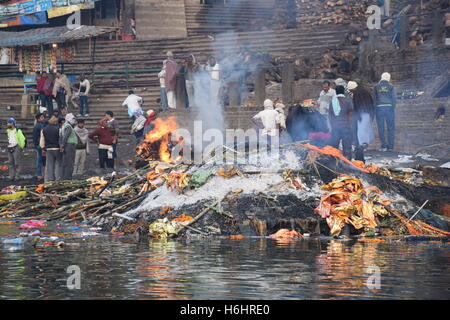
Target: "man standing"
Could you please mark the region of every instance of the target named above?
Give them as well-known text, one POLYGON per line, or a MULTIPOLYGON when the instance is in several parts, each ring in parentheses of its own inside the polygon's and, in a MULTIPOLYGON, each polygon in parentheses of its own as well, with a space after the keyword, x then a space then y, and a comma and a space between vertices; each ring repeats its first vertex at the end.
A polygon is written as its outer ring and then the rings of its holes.
POLYGON ((176 98, 175 94, 176 86, 176 75, 178 67, 173 57, 173 53, 171 51, 167 52, 167 54, 168 59, 166 65, 165 82, 165 86, 167 95, 168 103, 168 107, 171 109, 176 109, 176 98))
POLYGON ((397 95, 395 87, 390 83, 391 75, 386 72, 382 74, 380 82, 374 87, 374 100, 376 108, 376 114, 377 124, 381 145, 381 151, 392 151, 394 147, 395 137, 395 111, 397 95), (385 137, 385 122, 387 127, 387 144, 385 137))
POLYGON ((372 121, 374 117, 374 109, 372 96, 369 91, 354 81, 350 81, 348 84, 348 90, 352 93, 354 110, 353 115, 353 131, 355 148, 355 159, 357 160, 364 161, 364 151, 374 139, 372 128, 372 121))
POLYGON ((205 69, 209 74, 210 78, 210 92, 211 100, 214 105, 218 105, 219 103, 220 80, 220 67, 218 63, 216 61, 215 57, 211 56, 208 59, 208 63, 205 69))
POLYGON ((192 54, 186 59, 187 63, 187 64, 184 70, 185 70, 185 75, 186 89, 188 97, 188 103, 189 107, 192 107, 196 105, 195 96, 195 91, 198 86, 196 84, 196 80, 197 74, 199 67, 193 54, 192 54))
POLYGON ((115 162, 115 167, 119 166, 118 165, 117 154, 117 147, 119 132, 119 126, 118 122, 114 117, 114 113, 111 111, 106 111, 105 116, 106 123, 106 127, 110 129, 114 137, 113 146, 113 158, 115 162))
POLYGON ((276 137, 279 133, 279 129, 282 125, 282 117, 280 117, 280 113, 274 109, 272 100, 266 99, 264 102, 264 110, 255 115, 252 120, 256 126, 261 128, 261 125, 256 121, 261 121, 262 125, 262 129, 261 136, 268 136, 268 144, 271 145, 272 141, 272 137, 276 137))
POLYGON ((70 86, 70 82, 66 75, 60 73, 62 72, 57 72, 56 75, 55 83, 53 87, 53 96, 54 96, 58 106, 58 109, 61 113, 61 109, 66 108, 67 108, 66 97, 66 95, 70 96, 72 95, 70 86))
POLYGON ((114 162, 113 153, 114 151, 113 146, 115 137, 110 128, 106 128, 106 120, 102 119, 99 124, 99 127, 94 131, 88 135, 89 138, 99 144, 98 149, 100 168, 103 169, 109 168, 110 169, 114 169, 114 162))
POLYGON ((80 112, 79 116, 83 116, 88 117, 89 115, 89 104, 88 97, 90 90, 91 86, 89 81, 83 74, 80 78, 80 83, 78 93, 80 100, 80 112))
POLYGON ((50 114, 52 114, 54 110, 53 105, 53 100, 52 96, 53 90, 53 79, 52 75, 47 74, 42 75, 44 76, 45 75, 45 80, 43 84, 42 91, 44 95, 44 99, 45 103, 44 107, 48 109, 50 114))
POLYGON ((350 160, 352 159, 352 111, 353 108, 352 101, 345 96, 345 88, 342 86, 336 86, 336 96, 332 100, 329 107, 329 116, 331 127, 331 136, 330 145, 338 149, 341 141, 342 141, 343 151, 343 155, 350 160))
POLYGON ((78 143, 78 139, 75 132, 73 127, 76 122, 75 116, 71 112, 65 116, 65 122, 62 126, 60 133, 60 151, 62 154, 62 180, 71 180, 74 169, 75 158, 76 152, 76 147, 78 143))
POLYGON ((335 90, 331 88, 331 83, 327 80, 323 82, 322 87, 318 101, 319 105, 319 113, 326 119, 328 126, 329 130, 330 128, 330 121, 328 117, 329 113, 329 107, 332 100, 336 95, 336 91, 335 90))
POLYGON ((26 139, 22 131, 22 130, 16 128, 16 122, 14 118, 7 119, 7 130, 8 144, 7 151, 8 149, 9 169, 9 177, 11 181, 19 180, 19 175, 21 171, 21 160, 22 152, 26 145, 26 139))
POLYGON ((89 146, 88 131, 85 127, 85 122, 82 118, 77 121, 77 125, 74 129, 75 133, 77 136, 78 142, 76 146, 76 150, 74 167, 73 176, 82 176, 84 173, 85 164, 86 158, 89 153, 89 146))
POLYGON ((122 106, 126 106, 128 110, 128 114, 133 120, 134 121, 136 117, 143 114, 143 111, 141 106, 143 103, 143 98, 139 96, 136 95, 133 90, 131 90, 127 93, 129 94, 122 104, 122 106))
POLYGON ((43 151, 43 153, 46 157, 46 165, 45 182, 54 181, 59 181, 61 178, 61 156, 59 144, 59 133, 60 129, 58 123, 58 118, 54 115, 52 115, 47 125, 42 131, 40 142, 40 146, 43 151))
POLYGON ((40 146, 40 141, 41 133, 43 129, 45 126, 45 119, 44 114, 40 113, 36 115, 36 123, 33 130, 33 140, 34 148, 36 152, 36 163, 35 176, 37 180, 42 180, 43 178, 43 157, 42 150, 40 146))
POLYGON ((165 85, 166 66, 167 60, 164 60, 163 63, 163 67, 158 76, 160 83, 160 96, 161 106, 163 111, 167 111, 168 107, 167 95, 165 85))
POLYGON ((47 74, 44 71, 42 74, 39 72, 37 72, 36 87, 36 89, 38 93, 38 98, 40 102, 40 109, 36 108, 36 114, 42 112, 42 108, 47 108, 46 97, 44 93, 44 86, 46 79, 47 74))

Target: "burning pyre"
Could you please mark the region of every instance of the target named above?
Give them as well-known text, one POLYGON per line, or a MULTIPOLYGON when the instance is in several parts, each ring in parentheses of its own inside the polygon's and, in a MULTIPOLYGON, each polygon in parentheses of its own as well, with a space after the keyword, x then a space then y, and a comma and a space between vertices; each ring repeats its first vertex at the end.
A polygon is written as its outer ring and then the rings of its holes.
POLYGON ((172 137, 176 129, 178 129, 178 125, 174 116, 172 116, 165 120, 160 118, 156 118, 153 123, 155 128, 146 134, 142 144, 137 147, 137 156, 144 161, 159 161, 167 163, 173 162, 171 158, 171 151, 174 145, 172 137))

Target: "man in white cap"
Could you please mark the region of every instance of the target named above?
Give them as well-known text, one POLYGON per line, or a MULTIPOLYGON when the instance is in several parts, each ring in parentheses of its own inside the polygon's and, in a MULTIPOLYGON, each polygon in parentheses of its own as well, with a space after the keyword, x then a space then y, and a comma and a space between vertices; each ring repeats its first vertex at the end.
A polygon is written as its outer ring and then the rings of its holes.
POLYGON ((397 95, 395 87, 390 83, 391 75, 386 72, 382 74, 380 82, 374 87, 373 92, 378 131, 381 143, 381 147, 380 151, 392 151, 394 147, 395 137, 395 111, 397 95), (387 127, 387 142, 386 144, 385 131, 385 122, 387 127))
POLYGON ((278 127, 281 123, 280 119, 279 112, 274 109, 272 100, 266 99, 264 102, 264 110, 255 115, 252 120, 256 126, 261 127, 257 120, 261 120, 263 129, 261 133, 262 136, 274 137, 278 135, 279 131, 278 132, 278 127))
POLYGON ((74 129, 74 125, 76 124, 76 118, 72 113, 68 113, 65 118, 65 122, 60 130, 60 139, 59 141, 60 151, 62 155, 61 170, 62 180, 71 180, 74 169, 75 158, 76 154, 76 147, 78 143, 78 139, 74 129))

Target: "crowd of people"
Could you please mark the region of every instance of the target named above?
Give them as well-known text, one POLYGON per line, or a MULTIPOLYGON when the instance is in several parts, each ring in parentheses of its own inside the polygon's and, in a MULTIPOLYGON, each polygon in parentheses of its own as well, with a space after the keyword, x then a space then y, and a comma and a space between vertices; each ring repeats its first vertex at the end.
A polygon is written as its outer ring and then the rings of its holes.
MULTIPOLYGON (((293 106, 288 109, 281 101, 275 102, 268 99, 264 101, 264 109, 253 117, 253 124, 262 129, 261 134, 268 137, 268 142, 278 134, 282 143, 293 141, 308 141, 319 146, 330 145, 338 149, 342 143, 343 155, 348 158, 364 161, 364 152, 373 141, 372 122, 376 119, 381 145, 381 151, 393 151, 395 139, 395 120, 396 90, 390 81, 391 77, 389 73, 383 73, 380 80, 374 87, 372 93, 361 85, 354 81, 347 82, 340 78, 332 82, 324 81, 315 108, 293 106)), ((67 103, 68 97, 73 91, 66 76, 56 72, 56 79, 49 85, 49 75, 44 73, 38 77, 39 98, 43 103, 37 116, 33 132, 33 144, 36 154, 36 163, 35 176, 37 180, 52 181, 67 180, 84 175, 86 158, 90 151, 92 143, 98 143, 98 156, 100 167, 104 172, 113 171, 116 165, 119 126, 112 111, 107 111, 95 130, 89 133, 85 126, 82 110, 89 110, 88 97, 91 83, 82 76, 77 93, 80 97, 80 112, 77 117, 72 113, 68 113, 67 103), (59 109, 53 111, 47 91, 50 87, 59 109)), ((136 145, 140 145, 147 133, 153 129, 157 113, 152 110, 144 111, 142 106, 145 101, 131 90, 122 105, 128 108, 128 114, 132 121, 131 132, 136 138, 136 145)), ((7 122, 9 169, 9 179, 17 180, 21 171, 21 155, 27 144, 23 131, 18 129, 15 119, 11 118, 7 122)), ((160 74, 161 84, 161 102, 166 101, 168 106, 164 110, 176 108, 176 100, 173 96, 174 75, 179 71, 173 59, 173 55, 169 52, 160 74)), ((218 88, 220 84, 220 68, 212 56, 204 69, 208 77, 211 102, 218 96, 218 88)), ((188 101, 196 101, 196 74, 200 68, 193 57, 187 59, 186 84, 188 101)))
POLYGON ((354 81, 347 82, 340 78, 334 81, 334 89, 331 81, 324 81, 315 108, 306 108, 302 106, 292 106, 286 116, 285 107, 282 103, 275 103, 270 100, 264 101, 264 110, 253 117, 254 123, 262 129, 261 134, 270 137, 280 134, 280 142, 285 143, 291 141, 309 141, 314 144, 321 146, 329 145, 338 148, 342 145, 343 155, 349 159, 364 161, 364 152, 374 140, 374 135, 372 129, 372 121, 376 119, 381 146, 380 151, 393 151, 395 142, 395 111, 397 96, 396 90, 390 81, 392 76, 388 73, 383 73, 380 80, 374 87, 372 93, 361 85, 354 81))
POLYGON ((67 110, 70 102, 75 108, 79 109, 78 117, 89 117, 89 103, 88 98, 91 87, 90 81, 82 74, 79 78, 79 82, 72 84, 66 75, 59 72, 54 73, 40 72, 36 72, 36 86, 38 101, 38 108, 36 108, 36 113, 46 111, 51 115, 56 114, 60 115, 67 110))
POLYGON ((176 62, 172 52, 167 52, 167 59, 162 62, 162 69, 158 76, 160 83, 160 103, 163 111, 172 110, 179 108, 200 107, 204 104, 212 104, 220 106, 226 105, 230 99, 229 91, 234 88, 238 95, 238 101, 245 101, 245 78, 251 74, 251 67, 255 61, 251 61, 252 55, 243 49, 240 53, 228 55, 219 63, 215 56, 209 56, 204 64, 200 63, 193 54, 176 62))
MULTIPOLYGON (((42 180, 46 182, 53 181, 70 180, 74 177, 80 177, 85 174, 85 165, 87 157, 90 153, 91 143, 98 143, 98 153, 100 168, 104 172, 113 172, 115 165, 115 159, 117 159, 117 145, 119 134, 119 127, 112 111, 107 111, 95 130, 89 133, 85 126, 85 119, 78 118, 72 113, 67 113, 60 116, 56 114, 49 115, 45 110, 44 113, 38 113, 35 117, 35 125, 33 129, 33 146, 36 153, 36 166, 34 175, 38 182, 42 180)), ((22 130, 17 128, 16 120, 12 118, 7 120, 8 127, 7 131, 8 141, 9 171, 9 177, 11 181, 18 180, 21 172, 21 158, 27 143, 22 130)))

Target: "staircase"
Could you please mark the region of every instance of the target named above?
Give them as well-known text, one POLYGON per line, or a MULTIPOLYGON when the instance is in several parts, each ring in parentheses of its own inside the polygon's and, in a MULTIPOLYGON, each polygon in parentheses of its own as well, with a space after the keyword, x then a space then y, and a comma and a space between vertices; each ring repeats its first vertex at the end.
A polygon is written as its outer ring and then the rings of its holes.
POLYGON ((270 20, 274 14, 274 8, 257 5, 253 5, 246 3, 242 5, 191 5, 185 7, 187 31, 189 36, 204 34, 213 34, 236 30, 241 31, 248 30, 256 20, 270 20))
MULTIPOLYGON (((144 98, 144 109, 160 110, 160 106, 156 101, 159 97, 159 81, 156 74, 160 71, 167 50, 173 51, 176 57, 185 57, 192 53, 196 56, 200 63, 204 63, 208 55, 216 55, 219 59, 244 47, 256 51, 263 51, 276 56, 286 55, 315 56, 320 58, 327 49, 334 48, 344 40, 346 33, 345 27, 323 26, 316 29, 305 27, 297 29, 270 31, 236 32, 217 35, 214 40, 205 35, 197 35, 182 39, 119 41, 97 41, 95 61, 103 61, 150 58, 150 61, 130 62, 128 66, 129 71, 146 70, 144 73, 130 74, 128 87, 144 98)), ((107 110, 113 111, 121 129, 121 137, 119 145, 119 158, 129 160, 134 153, 135 138, 128 133, 132 123, 122 102, 127 96, 126 75, 100 74, 104 72, 113 72, 126 71, 123 61, 96 65, 92 93, 89 98, 90 108, 90 117, 85 119, 87 128, 92 131, 107 110)), ((7 105, 17 105, 16 109, 2 114, 2 120, 14 115, 28 139, 28 146, 24 158, 28 159, 24 171, 32 174, 34 167, 34 154, 32 142, 32 131, 34 124, 34 118, 20 119, 21 89, 2 89, 0 96, 0 109, 4 111, 7 105)), ((226 118, 230 128, 249 128, 251 117, 259 111, 258 107, 244 108, 226 108, 226 118)), ((178 109, 174 112, 161 114, 162 116, 175 115, 183 127, 189 127, 195 118, 195 112, 188 109, 178 109)), ((87 41, 79 41, 75 62, 91 62, 91 55, 87 41)), ((78 73, 90 73, 91 66, 84 64, 68 65, 64 67, 65 74, 78 73)), ((5 119, 1 122, 0 143, 0 151, 6 148, 5 119)), ((88 161, 92 167, 97 166, 96 161, 97 155, 94 149, 88 161)), ((0 164, 4 163, 7 158, 6 152, 0 152, 0 164)), ((77 110, 68 110, 77 114, 77 110)))

